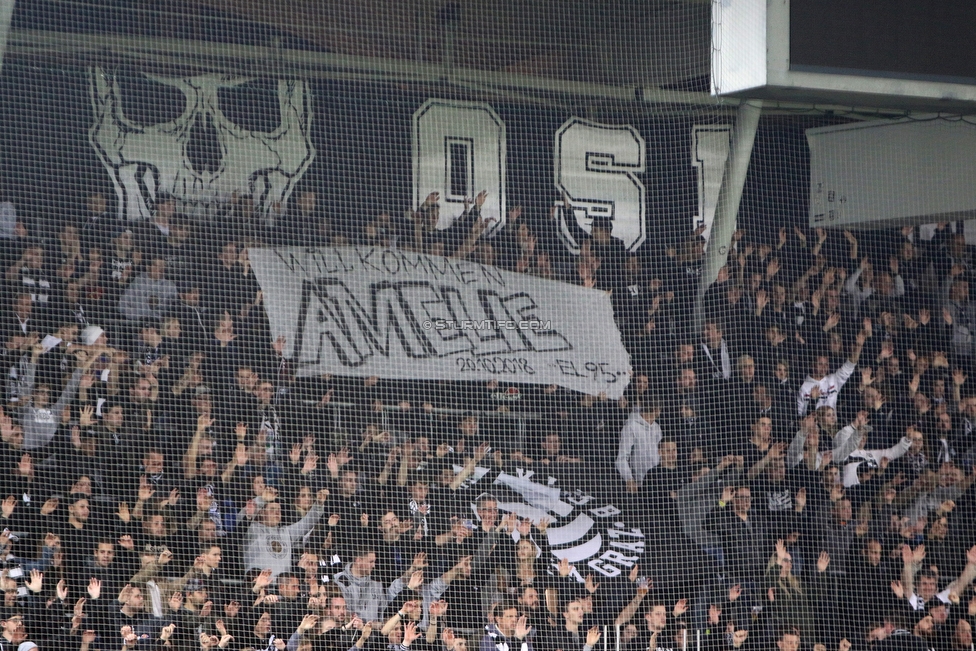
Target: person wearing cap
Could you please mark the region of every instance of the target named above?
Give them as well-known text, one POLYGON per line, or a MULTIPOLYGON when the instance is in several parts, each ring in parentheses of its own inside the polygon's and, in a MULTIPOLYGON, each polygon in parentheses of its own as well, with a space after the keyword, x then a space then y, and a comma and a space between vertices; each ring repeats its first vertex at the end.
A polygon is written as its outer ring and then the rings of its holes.
POLYGON ((176 648, 188 648, 197 643, 200 631, 209 635, 216 635, 215 622, 217 618, 217 612, 212 601, 210 601, 207 588, 203 580, 196 578, 187 581, 184 587, 184 596, 181 607, 172 617, 176 624, 176 630, 172 639, 176 648))

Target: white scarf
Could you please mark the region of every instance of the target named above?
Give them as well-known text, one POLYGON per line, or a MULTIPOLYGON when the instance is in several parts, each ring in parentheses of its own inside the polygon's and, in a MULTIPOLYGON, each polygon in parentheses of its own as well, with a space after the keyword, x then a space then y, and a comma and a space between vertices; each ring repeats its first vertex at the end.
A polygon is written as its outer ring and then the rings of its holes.
POLYGON ((728 380, 731 376, 731 361, 725 341, 723 337, 720 344, 720 351, 721 371, 718 370, 719 366, 716 363, 707 344, 702 343, 702 348, 712 365, 712 367, 716 369, 712 376, 716 379, 721 379, 728 380))

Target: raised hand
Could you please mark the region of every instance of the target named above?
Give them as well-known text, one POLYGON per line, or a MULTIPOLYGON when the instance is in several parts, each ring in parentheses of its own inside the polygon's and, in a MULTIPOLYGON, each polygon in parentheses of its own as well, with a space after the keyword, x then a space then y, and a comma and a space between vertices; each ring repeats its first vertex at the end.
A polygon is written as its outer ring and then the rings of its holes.
POLYGON ((424 578, 422 569, 412 572, 412 573, 408 582, 407 588, 416 591, 423 583, 424 578))
POLYGON ((289 460, 293 465, 297 465, 301 458, 302 447, 300 443, 295 443, 292 447, 289 454, 289 460))
POLYGON ((173 488, 170 492, 168 498, 161 503, 161 506, 175 506, 178 502, 180 497, 180 493, 178 488, 173 488))
POLYGON ((2 517, 5 519, 10 518, 14 511, 16 507, 17 502, 14 496, 11 495, 6 497, 0 505, 0 512, 2 512, 2 517))
POLYGON ((99 579, 95 577, 91 577, 88 586, 87 591, 92 600, 97 600, 100 596, 101 589, 102 585, 99 579))
POLYGON ((373 628, 372 623, 367 623, 361 626, 359 642, 364 642, 370 638, 373 628))
POLYGON ((585 582, 585 588, 589 594, 594 594, 599 588, 601 584, 596 582, 592 575, 587 575, 585 582))
POLYGON ((915 548, 912 555, 912 559, 915 564, 920 564, 924 559, 926 555, 925 545, 922 544, 915 548))
POLYGON ((558 567, 558 572, 560 576, 564 577, 568 576, 575 570, 575 566, 570 565, 568 558, 563 557, 560 561, 558 567))
POLYGON ((319 616, 314 614, 306 614, 303 618, 297 629, 299 633, 304 633, 310 630, 316 626, 319 620, 319 616))
POLYGON ((315 453, 310 453, 306 455, 301 472, 301 474, 305 475, 311 473, 317 469, 317 463, 319 458, 315 453))
POLYGON ((46 501, 42 506, 40 511, 42 515, 49 515, 55 511, 58 508, 59 502, 58 498, 52 497, 46 501))
POLYGON ((601 631, 599 627, 595 626, 590 628, 587 632, 585 642, 586 646, 595 647, 601 637, 601 631))
POLYGON ((30 579, 25 584, 28 589, 32 592, 37 593, 41 592, 43 585, 43 573, 36 569, 30 571, 30 579))
POLYGON ((903 545, 901 549, 901 557, 904 565, 909 565, 913 564, 913 553, 911 547, 908 545, 903 545))
POLYGON ((254 584, 253 588, 256 590, 260 590, 267 587, 272 581, 272 569, 264 569, 255 577, 253 582, 254 584))
POLYGON ((905 597, 904 588, 901 581, 892 581, 890 585, 891 589, 898 599, 902 599, 905 597))
POLYGON ((403 646, 408 646, 422 635, 418 629, 417 623, 413 622, 409 622, 404 626, 403 633, 403 646))
POLYGON ((144 502, 150 499, 155 494, 155 489, 149 484, 148 480, 144 475, 140 479, 140 485, 137 496, 139 501, 144 502))
POLYGON ((722 609, 718 605, 711 604, 709 608, 708 618, 708 622, 710 626, 718 626, 720 622, 720 618, 722 613, 722 609))
POLYGON ((159 636, 159 640, 165 642, 169 640, 175 632, 176 628, 176 623, 170 623, 170 624, 162 628, 159 636))
POLYGON ((439 600, 430 604, 429 610, 431 617, 440 617, 446 614, 448 607, 448 602, 443 600, 439 600))
POLYGON ((675 618, 679 617, 688 611, 687 599, 682 599, 674 604, 672 613, 675 618))
POLYGON ((94 419, 93 418, 95 410, 93 406, 90 405, 86 405, 81 408, 79 422, 80 426, 85 427, 92 427, 94 423, 94 419))
POLYGON ((825 572, 830 562, 830 558, 829 554, 825 551, 821 551, 821 552, 818 558, 817 565, 818 572, 822 573, 825 572))
POLYGON ((967 564, 976 564, 976 546, 972 546, 966 553, 967 564))

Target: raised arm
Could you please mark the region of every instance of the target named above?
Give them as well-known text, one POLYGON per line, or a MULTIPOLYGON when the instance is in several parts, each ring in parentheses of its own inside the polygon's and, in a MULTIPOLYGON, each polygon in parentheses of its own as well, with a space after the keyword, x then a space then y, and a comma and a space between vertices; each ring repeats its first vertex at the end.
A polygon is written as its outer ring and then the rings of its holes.
POLYGON ((213 421, 208 414, 201 414, 197 420, 197 424, 194 435, 188 448, 183 458, 184 476, 187 479, 193 479, 196 475, 197 459, 199 452, 200 443, 206 428, 213 424, 213 421))
POLYGON ((867 412, 861 410, 853 422, 840 430, 834 435, 832 454, 832 458, 835 463, 843 463, 856 450, 861 446, 864 436, 862 429, 866 424, 867 416, 867 412))
POLYGON ((324 504, 329 495, 328 489, 320 489, 317 494, 315 503, 302 519, 286 527, 285 530, 292 540, 293 544, 299 540, 317 524, 324 512, 324 504))
POLYGON ((746 477, 750 480, 754 479, 773 461, 777 459, 783 458, 786 447, 786 443, 778 442, 772 445, 765 456, 748 470, 746 477))
POLYGON ((451 491, 457 491, 460 487, 474 472, 478 463, 482 461, 486 455, 489 448, 484 442, 476 448, 474 457, 466 459, 465 464, 461 471, 456 474, 450 485, 451 491))
POLYGON ((963 571, 958 578, 949 585, 949 590, 956 595, 961 597, 976 578, 976 546, 972 546, 966 553, 967 563, 963 571))
MULTIPOLYGON (((903 562, 902 575, 902 584, 904 596, 908 600, 914 593, 914 577, 916 569, 913 551, 909 545, 902 545, 901 554, 903 562)), ((920 554, 924 559, 924 545, 920 545, 920 554)))
POLYGON ((645 582, 642 584, 639 583, 634 597, 621 611, 618 615, 615 621, 615 626, 620 627, 624 626, 630 622, 640 607, 641 603, 649 592, 649 584, 645 582))
MULTIPOLYGON (((848 361, 856 367, 858 362, 867 338, 866 332, 862 330, 856 337, 855 344, 850 356, 849 356, 848 361)), ((853 371, 852 368, 847 374, 848 378, 853 371)))

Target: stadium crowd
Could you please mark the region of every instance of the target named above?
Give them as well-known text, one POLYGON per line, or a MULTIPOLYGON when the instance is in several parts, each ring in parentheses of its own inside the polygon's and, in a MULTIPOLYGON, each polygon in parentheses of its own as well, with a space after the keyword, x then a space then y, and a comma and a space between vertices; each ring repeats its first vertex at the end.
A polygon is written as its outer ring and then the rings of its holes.
POLYGON ((382 214, 358 226, 324 213, 309 191, 281 210, 273 227, 251 218, 248 202, 235 196, 220 224, 200 224, 178 213, 176 199, 161 194, 151 222, 116 222, 103 195, 92 194, 81 214, 46 232, 0 204, 5 301, 2 352, 7 378, 2 416, 0 649, 210 649, 522 651, 732 649, 971 649, 976 569, 973 486, 976 475, 976 304, 968 293, 976 263, 962 236, 941 223, 928 240, 916 228, 856 234, 794 228, 735 233, 728 263, 705 294, 703 328, 691 329, 705 243, 699 229, 671 245, 627 253, 605 220, 597 218, 575 257, 555 240, 555 216, 509 212, 505 226, 488 239, 479 194, 450 228, 439 231, 437 194, 402 218, 382 214), (615 318, 632 359, 633 375, 624 397, 616 401, 551 386, 409 381, 329 375, 300 379, 270 330, 248 256, 249 247, 288 245, 371 244, 462 258, 611 292, 615 318), (531 522, 501 510, 489 487, 492 474, 518 467, 610 499, 641 529, 643 556, 614 578, 557 559, 549 545, 546 520, 531 522))

